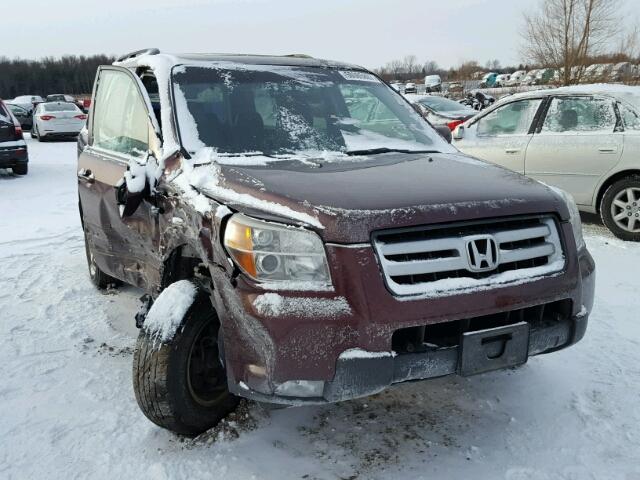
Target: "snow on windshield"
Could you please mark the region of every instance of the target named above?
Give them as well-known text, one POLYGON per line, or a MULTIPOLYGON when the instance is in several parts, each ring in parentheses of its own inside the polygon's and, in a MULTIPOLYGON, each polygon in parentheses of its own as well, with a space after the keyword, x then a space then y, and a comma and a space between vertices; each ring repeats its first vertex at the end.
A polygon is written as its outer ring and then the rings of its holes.
POLYGON ((173 88, 182 145, 190 152, 194 153, 206 146, 213 148, 220 153, 242 155, 250 152, 273 156, 288 154, 307 154, 312 151, 319 152, 347 153, 353 150, 386 149, 454 151, 400 96, 368 72, 303 67, 252 65, 237 65, 225 62, 207 66, 180 66, 173 69, 173 88))

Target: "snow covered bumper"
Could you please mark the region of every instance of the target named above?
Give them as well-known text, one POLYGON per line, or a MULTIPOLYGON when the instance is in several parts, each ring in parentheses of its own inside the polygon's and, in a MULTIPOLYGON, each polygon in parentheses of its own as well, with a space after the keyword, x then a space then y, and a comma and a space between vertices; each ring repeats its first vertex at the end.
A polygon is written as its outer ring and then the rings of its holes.
POLYGON ((490 290, 454 294, 442 297, 415 299, 401 299, 389 293, 382 278, 371 247, 358 248, 331 245, 327 246, 335 287, 333 292, 267 292, 240 279, 234 287, 224 287, 215 301, 222 302, 229 317, 223 323, 224 350, 230 391, 237 395, 268 403, 294 405, 335 402, 375 394, 396 383, 454 374, 469 375, 525 363, 528 357, 565 348, 577 342, 584 336, 593 302, 596 266, 587 250, 582 248, 578 256, 567 256, 564 270, 557 274, 533 279, 523 284, 506 285, 490 290))
POLYGON ((28 160, 28 157, 26 144, 14 145, 7 147, 0 143, 0 168, 10 168, 19 165, 27 164, 28 160))

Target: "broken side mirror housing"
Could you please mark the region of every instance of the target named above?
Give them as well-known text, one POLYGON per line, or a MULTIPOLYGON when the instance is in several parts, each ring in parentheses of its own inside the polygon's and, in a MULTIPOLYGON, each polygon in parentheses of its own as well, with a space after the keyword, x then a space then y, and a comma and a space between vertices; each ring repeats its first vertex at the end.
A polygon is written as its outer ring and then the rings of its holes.
POLYGON ((133 215, 140 205, 145 197, 149 194, 148 185, 145 180, 145 185, 143 191, 133 191, 129 190, 126 179, 122 178, 116 186, 116 190, 115 192, 117 204, 118 204, 121 218, 125 218, 133 215))
POLYGON ((128 167, 122 179, 116 184, 115 189, 116 201, 119 207, 121 218, 125 218, 134 214, 144 199, 150 195, 152 187, 149 183, 147 176, 147 168, 148 164, 151 160, 156 161, 150 150, 144 163, 131 162, 128 167))
POLYGON ((437 132, 449 143, 453 142, 452 141, 452 133, 448 126, 444 125, 436 125, 434 127, 437 132))
POLYGON ((465 127, 462 125, 458 125, 453 132, 452 137, 452 138, 456 140, 460 140, 464 138, 465 132, 465 127))

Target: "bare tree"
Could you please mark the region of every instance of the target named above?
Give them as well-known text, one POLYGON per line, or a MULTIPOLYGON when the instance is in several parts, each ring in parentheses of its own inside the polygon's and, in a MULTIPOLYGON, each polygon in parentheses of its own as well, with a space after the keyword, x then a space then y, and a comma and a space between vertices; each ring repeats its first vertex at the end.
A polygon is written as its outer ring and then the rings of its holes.
POLYGON ((494 59, 486 62, 486 69, 491 71, 500 70, 501 68, 501 64, 499 60, 498 59, 494 59))
POLYGON ((425 61, 423 68, 423 72, 426 74, 431 74, 436 73, 439 69, 437 62, 433 61, 427 61, 426 63, 425 61))
POLYGON ((579 82, 585 69, 588 57, 600 53, 619 32, 621 24, 618 11, 619 7, 619 0, 541 0, 538 12, 524 15, 525 27, 523 34, 523 55, 535 64, 556 68, 561 71, 562 81, 565 85, 579 82))

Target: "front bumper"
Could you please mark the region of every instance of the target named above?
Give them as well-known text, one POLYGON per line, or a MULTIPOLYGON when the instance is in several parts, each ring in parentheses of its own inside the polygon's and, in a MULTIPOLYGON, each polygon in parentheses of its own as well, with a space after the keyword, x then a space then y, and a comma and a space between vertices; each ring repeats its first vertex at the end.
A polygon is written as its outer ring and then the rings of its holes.
MULTIPOLYGON (((460 373, 461 348, 458 346, 418 353, 384 354, 354 350, 344 352, 337 360, 335 377, 331 380, 322 383, 322 394, 315 397, 301 397, 274 395, 267 395, 241 387, 231 391, 235 394, 266 403, 290 405, 325 404, 363 397, 378 393, 395 384, 410 381, 422 380, 460 373)), ((532 330, 529 337, 528 353, 529 357, 562 349, 574 344, 584 337, 588 321, 588 315, 585 311, 565 321, 532 330)))
MULTIPOLYGON (((593 303, 596 266, 587 250, 567 256, 564 272, 490 290, 452 294, 448 297, 426 298, 401 298, 391 295, 384 284, 373 250, 370 246, 354 247, 328 245, 327 250, 334 283, 334 292, 315 292, 267 291, 239 276, 235 285, 219 270, 211 270, 215 285, 213 299, 217 312, 223 312, 222 331, 229 388, 232 393, 259 401, 291 405, 334 402, 369 395, 399 382, 437 377, 459 372, 459 348, 442 348, 421 353, 394 353, 392 346, 393 333, 401 329, 479 317, 562 301, 571 304, 571 310, 562 320, 550 325, 531 327, 528 356, 568 347, 582 338, 593 303), (276 314, 256 308, 256 300, 267 293, 279 299, 281 310, 276 314), (282 386, 293 384, 303 390, 309 386, 316 394, 292 395, 290 390, 284 395, 282 386), (348 308, 340 308, 346 301, 348 308)), ((570 225, 562 224, 565 238, 572 238, 570 225)))
POLYGON ((6 147, 2 147, 2 144, 0 142, 0 168, 10 168, 14 166, 28 164, 28 155, 26 146, 6 147))

